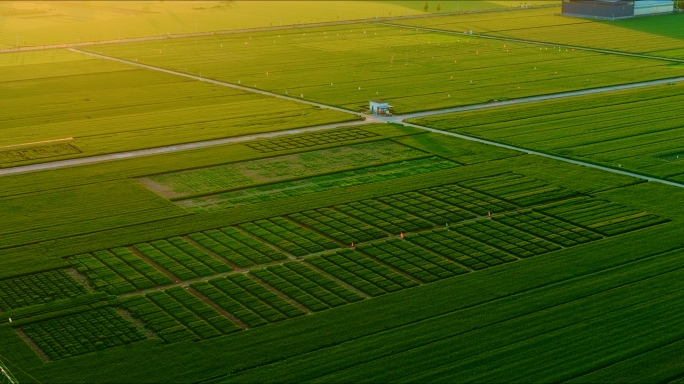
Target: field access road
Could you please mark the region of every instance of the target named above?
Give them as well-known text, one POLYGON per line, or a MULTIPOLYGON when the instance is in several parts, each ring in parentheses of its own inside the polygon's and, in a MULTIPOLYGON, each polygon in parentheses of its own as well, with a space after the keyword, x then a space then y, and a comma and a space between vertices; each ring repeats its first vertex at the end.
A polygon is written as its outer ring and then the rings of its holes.
POLYGON ((148 69, 184 77, 217 85, 254 93, 260 94, 277 98, 296 102, 340 112, 353 114, 368 119, 373 119, 373 116, 354 111, 328 105, 311 101, 301 98, 278 94, 256 88, 248 87, 232 83, 224 82, 203 77, 153 66, 131 61, 71 48, 67 50, 74 52, 114 61, 126 64, 148 69))
POLYGON ((331 124, 264 133, 232 137, 166 146, 101 155, 49 162, 5 168, 0 168, 0 177, 16 174, 33 172, 75 166, 119 160, 184 151, 203 148, 276 137, 327 130, 351 126, 356 126, 373 123, 382 122, 374 119, 362 120, 331 124))
POLYGON ((677 187, 684 188, 684 184, 682 184, 666 180, 652 177, 599 165, 582 161, 535 151, 520 147, 505 144, 497 142, 440 130, 426 127, 409 123, 403 122, 402 125, 429 131, 435 133, 459 138, 504 148, 542 157, 548 158, 564 162, 587 167, 632 177, 645 180, 664 184, 677 187))
POLYGON ((684 184, 674 182, 577 160, 530 150, 525 148, 426 127, 406 122, 407 119, 505 106, 595 94, 660 85, 684 81, 684 77, 664 79, 552 94, 495 102, 421 112, 385 117, 370 115, 303 99, 273 93, 257 89, 210 79, 121 59, 70 48, 71 51, 110 60, 219 85, 279 98, 337 111, 353 114, 363 118, 365 120, 342 123, 322 125, 312 127, 219 139, 110 154, 0 169, 0 176, 23 173, 130 158, 175 152, 248 141, 263 138, 270 138, 300 133, 328 130, 341 127, 380 122, 395 123, 427 131, 482 143, 565 162, 678 187, 684 188, 684 184))
POLYGON ((429 111, 425 111, 393 116, 392 118, 379 118, 389 122, 398 122, 397 119, 401 121, 416 118, 452 113, 470 111, 489 108, 506 106, 529 103, 580 96, 604 93, 662 85, 671 84, 684 81, 684 77, 672 78, 632 83, 573 91, 550 94, 513 99, 459 107, 453 107, 429 111))
POLYGON ((382 22, 375 22, 377 24, 394 27, 399 27, 412 29, 435 33, 446 34, 452 34, 461 36, 472 37, 526 44, 548 47, 571 49, 607 54, 632 57, 657 60, 679 63, 684 63, 684 59, 680 59, 657 56, 604 49, 554 43, 531 40, 504 37, 481 34, 469 34, 465 32, 461 32, 439 29, 406 25, 382 22))

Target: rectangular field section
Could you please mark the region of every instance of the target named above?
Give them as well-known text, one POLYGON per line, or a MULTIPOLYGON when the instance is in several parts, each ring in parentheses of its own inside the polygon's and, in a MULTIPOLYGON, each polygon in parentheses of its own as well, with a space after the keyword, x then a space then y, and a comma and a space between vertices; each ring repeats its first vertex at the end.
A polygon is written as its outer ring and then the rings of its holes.
POLYGON ((19 308, 80 296, 88 293, 87 289, 62 269, 58 269, 50 271, 2 280, 0 280, 0 309, 3 311, 8 311, 19 308))
POLYGON ((585 197, 556 203, 537 209, 540 211, 602 234, 608 236, 616 235, 668 222, 669 220, 651 213, 627 207, 620 204, 599 199, 585 197))
POLYGON ((112 308, 101 308, 76 314, 64 316, 26 325, 22 329, 51 360, 58 360, 115 347, 146 339, 145 334, 133 323, 125 319, 112 308))
POLYGON ((256 141, 245 144, 247 146, 263 153, 306 148, 316 146, 343 143, 347 141, 360 140, 379 136, 378 134, 358 128, 351 128, 351 129, 328 131, 280 138, 261 140, 256 141))

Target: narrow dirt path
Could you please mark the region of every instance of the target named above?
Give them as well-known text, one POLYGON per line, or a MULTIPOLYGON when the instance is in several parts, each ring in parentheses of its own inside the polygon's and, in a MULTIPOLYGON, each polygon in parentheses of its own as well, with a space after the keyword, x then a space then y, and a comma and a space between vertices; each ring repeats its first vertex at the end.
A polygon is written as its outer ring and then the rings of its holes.
POLYGON ((19 335, 36 353, 43 361, 48 362, 51 360, 49 356, 29 337, 21 328, 15 328, 16 331, 19 335))

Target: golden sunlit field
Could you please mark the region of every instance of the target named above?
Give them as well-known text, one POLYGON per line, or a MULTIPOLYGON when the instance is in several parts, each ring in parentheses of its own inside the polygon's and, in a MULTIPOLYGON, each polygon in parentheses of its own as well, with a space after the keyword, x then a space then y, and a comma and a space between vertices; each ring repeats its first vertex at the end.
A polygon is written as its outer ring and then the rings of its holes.
POLYGON ((0 383, 413 383, 680 382, 683 375, 684 241, 682 237, 684 186, 683 112, 684 40, 679 2, 657 3, 667 14, 613 20, 562 16, 569 4, 552 1, 11 1, 0 4, 0 383))

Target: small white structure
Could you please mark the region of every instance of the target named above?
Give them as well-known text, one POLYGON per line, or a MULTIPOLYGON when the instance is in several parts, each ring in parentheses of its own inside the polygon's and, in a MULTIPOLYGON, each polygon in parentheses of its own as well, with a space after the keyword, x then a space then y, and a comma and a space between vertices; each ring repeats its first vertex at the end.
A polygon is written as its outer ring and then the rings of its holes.
POLYGON ((372 100, 368 103, 370 103, 370 112, 377 115, 377 114, 386 115, 390 114, 390 113, 389 109, 394 108, 386 102, 381 100, 372 100))

